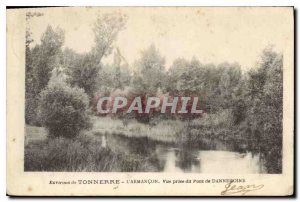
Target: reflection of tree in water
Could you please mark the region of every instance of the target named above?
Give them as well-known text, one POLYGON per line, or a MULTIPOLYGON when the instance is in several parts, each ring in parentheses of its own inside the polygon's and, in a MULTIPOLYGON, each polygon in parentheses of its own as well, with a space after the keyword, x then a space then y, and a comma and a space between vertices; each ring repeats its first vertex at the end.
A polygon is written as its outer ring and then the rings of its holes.
POLYGON ((180 149, 175 152, 176 156, 176 166, 180 168, 184 171, 190 171, 192 170, 192 166, 197 166, 198 168, 200 163, 199 160, 197 158, 198 151, 199 149, 195 150, 197 149, 192 145, 194 143, 189 139, 188 141, 184 142, 180 145, 180 149))
POLYGON ((159 162, 157 154, 155 151, 157 142, 153 141, 146 137, 127 137, 120 135, 115 134, 108 137, 108 146, 114 151, 123 154, 125 158, 130 159, 128 167, 132 167, 131 163, 134 164, 134 170, 132 171, 139 172, 151 172, 149 171, 155 172, 163 170, 163 165, 159 162))
POLYGON ((280 136, 276 138, 273 137, 271 138, 262 133, 258 130, 257 129, 255 130, 247 130, 247 152, 251 152, 252 156, 258 155, 259 157, 259 165, 264 165, 267 170, 267 173, 274 173, 278 172, 278 169, 281 170, 282 162, 277 159, 282 157, 282 152, 281 154, 282 149, 281 147, 282 143, 282 139, 280 136))

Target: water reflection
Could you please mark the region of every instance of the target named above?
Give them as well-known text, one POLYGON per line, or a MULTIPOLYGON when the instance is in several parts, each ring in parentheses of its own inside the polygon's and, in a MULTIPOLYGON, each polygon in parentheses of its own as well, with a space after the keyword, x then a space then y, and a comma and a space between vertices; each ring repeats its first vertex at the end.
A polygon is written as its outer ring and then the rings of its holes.
POLYGON ((162 159, 166 162, 165 163, 163 171, 166 172, 192 172, 199 173, 200 171, 200 160, 197 155, 198 152, 194 151, 190 155, 187 151, 180 149, 175 149, 173 148, 169 149, 163 148, 159 148, 157 151, 159 155, 158 154, 158 158, 162 159))
POLYGON ((138 159, 145 165, 140 167, 140 169, 135 172, 176 172, 199 173, 232 173, 236 174, 259 173, 266 173, 262 156, 258 153, 247 151, 243 145, 239 149, 236 144, 228 144, 224 145, 221 141, 215 140, 196 142, 187 140, 184 142, 176 144, 168 144, 151 140, 145 137, 130 138, 120 135, 105 135, 101 136, 102 141, 102 146, 108 147, 115 152, 127 155, 128 156, 133 159, 138 159))

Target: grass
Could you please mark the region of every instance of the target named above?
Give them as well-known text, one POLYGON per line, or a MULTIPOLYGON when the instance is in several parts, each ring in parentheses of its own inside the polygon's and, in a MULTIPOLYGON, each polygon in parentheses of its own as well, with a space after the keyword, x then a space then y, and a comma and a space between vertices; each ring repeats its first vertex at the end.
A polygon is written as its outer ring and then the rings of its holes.
POLYGON ((90 132, 86 132, 74 139, 62 138, 47 138, 47 132, 43 127, 26 126, 24 165, 24 171, 46 171, 59 172, 63 171, 68 172, 126 172, 154 172, 158 169, 154 166, 152 166, 154 159, 144 159, 137 156, 125 154, 121 152, 112 151, 110 148, 101 147, 101 139, 90 132))
POLYGON ((46 139, 47 137, 47 131, 42 127, 31 126, 27 125, 25 128, 25 146, 29 144, 29 143, 38 142, 46 139))
POLYGON ((148 137, 149 139, 169 143, 175 143, 179 142, 188 138, 192 139, 196 141, 200 141, 206 138, 217 138, 221 140, 239 140, 243 141, 247 138, 239 128, 233 126, 232 121, 232 117, 231 112, 225 110, 224 112, 217 114, 206 114, 199 118, 188 121, 174 120, 161 120, 154 126, 150 124, 141 123, 134 119, 128 120, 124 125, 121 119, 116 119, 109 117, 92 117, 93 123, 94 123, 93 130, 95 133, 104 134, 118 134, 123 135, 127 137, 148 137))
POLYGON ((184 123, 178 120, 164 120, 158 123, 154 126, 147 124, 141 123, 135 120, 136 119, 129 120, 127 124, 123 124, 122 120, 118 119, 113 119, 109 117, 93 117, 93 130, 95 133, 108 134, 118 134, 123 135, 129 137, 147 137, 153 140, 165 142, 174 142, 179 137, 181 133, 184 128, 184 123))

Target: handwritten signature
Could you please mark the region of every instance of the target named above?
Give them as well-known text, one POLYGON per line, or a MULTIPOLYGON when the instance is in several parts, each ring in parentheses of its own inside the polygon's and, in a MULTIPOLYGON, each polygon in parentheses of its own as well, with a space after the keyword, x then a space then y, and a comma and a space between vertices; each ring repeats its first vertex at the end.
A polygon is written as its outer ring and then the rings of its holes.
POLYGON ((234 185, 233 182, 231 182, 225 185, 225 191, 224 189, 221 193, 221 195, 231 195, 238 194, 245 195, 249 192, 255 191, 263 188, 264 186, 263 184, 259 185, 251 184, 253 185, 234 185))

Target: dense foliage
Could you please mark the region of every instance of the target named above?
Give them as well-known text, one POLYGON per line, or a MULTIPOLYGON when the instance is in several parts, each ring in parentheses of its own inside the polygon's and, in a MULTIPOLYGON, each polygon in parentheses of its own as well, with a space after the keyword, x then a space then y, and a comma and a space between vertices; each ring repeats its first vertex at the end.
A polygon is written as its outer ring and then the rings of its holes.
POLYGON ((56 137, 63 137, 72 138, 78 135, 82 129, 88 129, 90 126, 89 116, 87 114, 88 102, 88 98, 82 89, 76 88, 72 88, 62 82, 54 82, 49 84, 47 88, 41 92, 41 98, 39 104, 39 116, 41 120, 42 124, 49 132, 49 136, 56 137))
MULTIPOLYGON (((114 43, 121 30, 125 28, 127 17, 119 14, 106 14, 99 17, 93 27, 95 44, 88 53, 80 54, 68 48, 63 48, 64 38, 64 32, 59 28, 54 29, 49 25, 41 38, 41 42, 32 46, 31 31, 26 29, 26 123, 33 125, 42 125, 49 129, 51 136, 64 136, 69 137, 76 136, 80 130, 87 128, 88 124, 88 117, 86 112, 88 108, 92 109, 96 115, 97 100, 102 96, 107 96, 121 94, 125 96, 159 96, 163 95, 180 96, 198 96, 207 115, 202 119, 191 120, 198 126, 188 125, 187 130, 200 130, 200 134, 208 132, 214 135, 221 134, 232 140, 239 138, 249 142, 268 159, 269 172, 281 172, 282 141, 283 91, 283 56, 270 47, 266 48, 257 60, 257 65, 244 72, 238 63, 203 64, 196 58, 189 60, 182 58, 176 59, 170 67, 166 67, 164 58, 154 44, 143 51, 136 61, 131 67, 114 43), (114 58, 112 63, 103 64, 102 59, 114 53, 114 58), (54 77, 61 77, 61 82, 49 82, 54 77), (40 108, 41 119, 36 118, 40 108)), ((163 116, 150 114, 142 117, 131 117, 148 124, 160 123, 161 118, 177 119, 177 116, 163 116)), ((29 17, 38 17, 42 16, 37 14, 29 17)), ((123 120, 128 117, 120 116, 123 120)))

